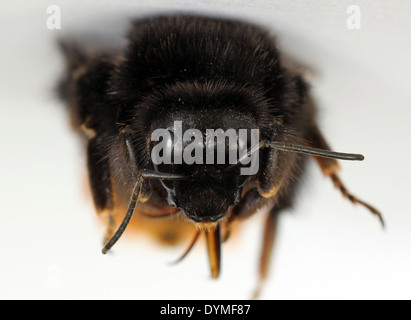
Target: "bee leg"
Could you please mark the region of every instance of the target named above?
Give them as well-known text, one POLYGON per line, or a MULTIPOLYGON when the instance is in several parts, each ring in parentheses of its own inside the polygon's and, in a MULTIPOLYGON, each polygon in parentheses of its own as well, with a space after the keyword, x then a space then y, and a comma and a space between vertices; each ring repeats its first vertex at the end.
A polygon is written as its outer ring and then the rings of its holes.
POLYGON ((226 242, 229 238, 235 221, 241 220, 247 218, 266 205, 272 202, 272 199, 267 199, 261 196, 256 188, 248 190, 243 196, 237 205, 233 207, 231 214, 228 219, 224 225, 223 240, 221 241, 226 242))
MULTIPOLYGON (((265 176, 265 180, 261 181, 260 182, 257 190, 261 200, 256 202, 255 208, 267 204, 269 209, 265 222, 261 253, 259 264, 259 276, 258 283, 253 295, 253 299, 258 299, 269 271, 270 263, 274 248, 277 234, 278 222, 278 216, 281 211, 291 207, 294 201, 300 180, 294 180, 284 183, 284 176, 282 176, 278 170, 284 172, 280 166, 271 166, 266 169, 261 176, 265 176), (275 175, 279 177, 278 179, 274 179, 275 175), (271 178, 271 182, 267 180, 271 178)), ((303 167, 305 163, 305 158, 299 158, 299 166, 303 167)))
POLYGON ((104 138, 96 137, 88 141, 87 157, 90 186, 95 206, 97 213, 105 219, 107 228, 104 239, 105 243, 112 237, 115 231, 114 211, 114 207, 111 182, 109 161, 106 155, 102 151, 102 145, 104 145, 104 138))
MULTIPOLYGON (((308 146, 321 149, 327 150, 331 150, 331 149, 322 134, 317 126, 313 125, 312 129, 310 129, 310 133, 308 137, 308 146)), ((329 176, 336 173, 341 169, 336 159, 333 159, 313 156, 314 159, 320 167, 325 176, 329 176)))
MULTIPOLYGON (((313 156, 317 163, 320 167, 324 175, 330 178, 337 189, 339 189, 343 196, 353 203, 355 204, 359 204, 367 208, 370 212, 378 217, 383 227, 385 226, 385 224, 381 213, 376 209, 372 206, 353 195, 349 192, 342 182, 337 173, 340 169, 338 162, 334 159, 325 158, 313 156)), ((323 149, 330 150, 330 148, 323 136, 316 125, 310 132, 310 139, 309 146, 323 149)))
POLYGON ((206 239, 207 245, 207 249, 212 278, 218 278, 220 273, 221 259, 221 237, 220 224, 218 224, 215 229, 212 228, 208 230, 205 230, 206 239))
POLYGON ((259 279, 257 287, 254 292, 253 299, 258 299, 262 289, 264 283, 267 278, 268 272, 277 234, 278 218, 279 212, 281 209, 275 204, 268 213, 266 218, 263 239, 263 244, 260 258, 259 267, 259 279))
POLYGON ((87 142, 87 161, 90 187, 97 213, 106 220, 107 227, 106 238, 110 238, 115 232, 114 217, 114 205, 107 147, 111 142, 107 142, 107 136, 112 135, 116 132, 116 109, 113 105, 112 96, 108 95, 110 89, 109 82, 114 65, 98 55, 91 52, 82 44, 71 41, 60 41, 59 45, 66 59, 67 68, 65 76, 61 79, 58 89, 60 96, 66 103, 70 112, 72 125, 87 142))
POLYGON ((236 219, 244 219, 250 216, 260 209, 268 205, 270 209, 266 218, 263 238, 263 242, 259 265, 259 278, 257 287, 253 294, 253 299, 257 299, 261 292, 264 283, 267 277, 272 254, 274 247, 277 231, 278 215, 281 210, 289 206, 289 198, 275 202, 275 198, 266 198, 260 195, 257 189, 255 188, 247 191, 237 205, 233 210, 229 220, 233 221, 236 219))
POLYGON ((244 219, 248 217, 254 213, 265 205, 266 205, 269 200, 261 196, 256 188, 254 188, 247 191, 241 199, 239 203, 233 208, 232 215, 234 217, 237 219, 244 219))

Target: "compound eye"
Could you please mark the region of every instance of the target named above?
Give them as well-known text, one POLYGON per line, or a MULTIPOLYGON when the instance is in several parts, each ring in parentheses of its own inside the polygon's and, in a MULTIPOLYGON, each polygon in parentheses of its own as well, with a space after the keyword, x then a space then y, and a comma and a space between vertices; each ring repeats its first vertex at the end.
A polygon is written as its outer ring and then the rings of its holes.
MULTIPOLYGON (((174 167, 172 163, 173 159, 174 147, 174 140, 172 128, 168 128, 166 129, 158 129, 154 130, 151 136, 150 153, 151 160, 155 171, 166 173, 174 173, 174 167)), ((174 181, 170 180, 160 180, 161 183, 168 192, 174 190, 174 181)))

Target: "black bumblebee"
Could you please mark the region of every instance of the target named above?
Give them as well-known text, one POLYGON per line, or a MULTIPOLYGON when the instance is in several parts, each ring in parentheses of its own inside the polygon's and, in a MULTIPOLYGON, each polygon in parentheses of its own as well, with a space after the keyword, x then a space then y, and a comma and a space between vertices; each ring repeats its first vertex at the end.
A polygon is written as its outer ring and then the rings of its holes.
POLYGON ((307 154, 314 158, 324 173, 351 202, 364 205, 384 223, 378 211, 349 193, 337 175, 339 167, 336 159, 363 160, 361 155, 332 152, 316 124, 316 105, 310 96, 309 87, 298 70, 289 65, 277 49, 275 39, 263 28, 239 21, 196 16, 175 15, 146 18, 134 21, 128 35, 128 46, 115 50, 90 50, 86 44, 64 40, 60 43, 67 60, 67 71, 59 86, 59 93, 68 106, 73 126, 87 141, 89 179, 96 210, 107 219, 107 234, 103 253, 107 252, 121 236, 133 215, 151 218, 153 228, 160 229, 166 239, 173 240, 180 230, 195 225, 195 236, 185 255, 203 232, 206 236, 212 276, 218 277, 220 269, 220 247, 222 242, 228 239, 234 223, 251 215, 264 206, 268 209, 260 266, 260 281, 266 277, 271 249, 273 244, 278 213, 292 204, 299 177, 303 169, 307 154), (192 128, 204 133, 207 128, 224 129, 254 128, 260 130, 257 148, 248 146, 247 155, 258 153, 258 171, 252 175, 245 176, 240 173, 241 164, 198 164, 176 163, 155 165, 152 160, 152 132, 158 128, 171 128, 176 121, 181 121, 184 128, 192 128), (124 218, 117 230, 116 215, 124 218))

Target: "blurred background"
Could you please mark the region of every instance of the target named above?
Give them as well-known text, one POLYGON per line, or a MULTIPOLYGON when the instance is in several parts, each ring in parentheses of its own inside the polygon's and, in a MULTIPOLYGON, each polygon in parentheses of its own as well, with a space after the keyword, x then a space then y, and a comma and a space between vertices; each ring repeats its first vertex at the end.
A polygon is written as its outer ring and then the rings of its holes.
POLYGON ((411 81, 411 5, 410 1, 357 0, 345 1, 225 0, 191 1, 142 0, 136 1, 30 1, 2 0, 0 4, 0 193, 1 197, 0 230, 0 299, 249 299, 256 284, 263 223, 263 212, 243 222, 239 235, 223 247, 222 274, 218 280, 210 279, 205 244, 200 242, 185 260, 176 266, 168 265, 184 251, 186 245, 169 248, 160 246, 146 237, 127 232, 109 256, 100 254, 104 229, 96 217, 87 186, 83 145, 71 130, 63 105, 54 97, 53 88, 63 69, 63 60, 56 48, 56 38, 68 35, 82 35, 91 31, 111 38, 121 45, 130 18, 179 11, 240 18, 263 25, 276 35, 280 49, 313 69, 313 93, 319 105, 321 127, 335 150, 365 154, 365 162, 343 162, 341 177, 351 192, 383 211, 388 228, 383 232, 377 219, 366 210, 345 200, 314 164, 310 162, 296 206, 281 216, 278 236, 269 279, 261 295, 261 299, 411 299, 411 215, 409 198, 411 189, 410 151, 411 81), (61 13, 61 29, 48 29, 49 5, 58 5, 61 13))

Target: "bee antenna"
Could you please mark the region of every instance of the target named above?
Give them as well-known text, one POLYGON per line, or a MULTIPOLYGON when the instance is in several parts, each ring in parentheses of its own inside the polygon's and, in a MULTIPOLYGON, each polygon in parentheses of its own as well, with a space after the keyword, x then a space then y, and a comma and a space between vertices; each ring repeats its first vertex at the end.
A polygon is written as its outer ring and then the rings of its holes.
POLYGON ((105 254, 113 247, 120 238, 124 232, 128 225, 132 217, 134 212, 141 193, 141 189, 144 179, 153 179, 170 180, 174 180, 185 179, 186 177, 182 175, 170 173, 163 173, 154 171, 146 170, 142 170, 139 175, 131 196, 126 214, 121 224, 113 236, 105 245, 102 250, 102 253, 105 254))
POLYGON ((319 157, 329 158, 343 160, 347 160, 360 161, 364 160, 364 156, 360 154, 344 153, 338 152, 322 149, 314 148, 301 145, 289 144, 282 142, 264 142, 264 147, 268 148, 272 148, 284 151, 294 152, 299 153, 306 154, 319 157))
POLYGON ((128 225, 131 219, 138 201, 141 191, 141 189, 143 178, 140 176, 136 183, 132 194, 130 200, 128 208, 125 216, 120 226, 116 232, 113 236, 105 245, 102 250, 102 253, 105 254, 111 249, 120 238, 124 232, 128 225))
MULTIPOLYGON (((302 145, 290 144, 282 142, 269 142, 262 140, 258 144, 249 148, 244 156, 249 156, 254 153, 264 148, 271 148, 289 152, 292 152, 325 158, 337 159, 342 160, 360 161, 364 160, 364 156, 362 154, 344 153, 332 151, 324 149, 315 148, 302 145)), ((242 159, 239 159, 236 164, 230 166, 224 171, 230 171, 241 163, 242 159)))

